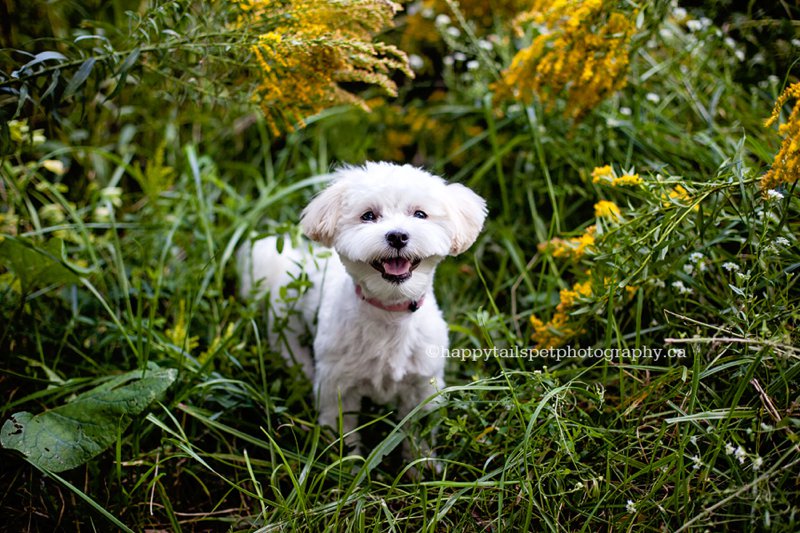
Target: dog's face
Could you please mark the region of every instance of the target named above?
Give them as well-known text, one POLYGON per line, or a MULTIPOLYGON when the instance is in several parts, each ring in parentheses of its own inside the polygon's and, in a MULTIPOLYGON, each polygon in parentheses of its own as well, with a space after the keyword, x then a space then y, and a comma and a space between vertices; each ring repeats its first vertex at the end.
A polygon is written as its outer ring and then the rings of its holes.
POLYGON ((301 223, 304 233, 313 240, 336 250, 350 275, 370 295, 387 301, 420 298, 431 282, 436 265, 447 255, 456 255, 469 248, 478 236, 486 216, 485 201, 461 184, 448 184, 440 178, 408 165, 402 166, 386 163, 369 163, 363 167, 348 167, 335 172, 331 185, 312 200, 303 213, 301 223))

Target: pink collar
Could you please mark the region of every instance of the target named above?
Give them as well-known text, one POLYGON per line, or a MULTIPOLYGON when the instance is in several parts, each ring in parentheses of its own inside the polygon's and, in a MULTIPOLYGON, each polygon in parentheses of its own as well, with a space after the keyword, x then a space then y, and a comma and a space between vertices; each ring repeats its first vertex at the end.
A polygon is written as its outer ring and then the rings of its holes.
POLYGON ((390 305, 386 305, 377 299, 365 297, 361 288, 360 285, 356 284, 355 289, 356 295, 362 300, 373 306, 386 311, 395 312, 415 312, 421 307, 424 301, 424 295, 418 300, 413 300, 402 303, 390 305))

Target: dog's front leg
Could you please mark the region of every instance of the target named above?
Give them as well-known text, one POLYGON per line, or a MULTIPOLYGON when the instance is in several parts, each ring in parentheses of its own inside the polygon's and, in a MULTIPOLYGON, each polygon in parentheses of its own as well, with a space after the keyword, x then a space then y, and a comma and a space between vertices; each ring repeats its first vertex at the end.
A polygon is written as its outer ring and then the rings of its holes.
POLYGON ((351 390, 341 388, 329 383, 317 383, 315 390, 316 399, 319 412, 319 424, 333 429, 345 438, 345 444, 357 454, 360 447, 360 437, 356 431, 358 412, 360 405, 361 398, 351 390), (341 426, 339 423, 341 413, 341 426))
MULTIPOLYGON (((398 409, 400 418, 403 419, 424 401, 445 386, 442 377, 433 377, 428 379, 418 378, 400 399, 398 409)), ((413 460, 423 456, 428 458, 436 456, 431 447, 436 435, 436 427, 431 432, 430 441, 411 435, 403 441, 403 455, 406 460, 413 460), (412 449, 412 438, 418 450, 412 449)), ((437 396, 421 407, 420 411, 425 414, 435 410, 441 405, 441 397, 437 396)), ((436 471, 438 471, 438 465, 434 463, 429 464, 436 471)))

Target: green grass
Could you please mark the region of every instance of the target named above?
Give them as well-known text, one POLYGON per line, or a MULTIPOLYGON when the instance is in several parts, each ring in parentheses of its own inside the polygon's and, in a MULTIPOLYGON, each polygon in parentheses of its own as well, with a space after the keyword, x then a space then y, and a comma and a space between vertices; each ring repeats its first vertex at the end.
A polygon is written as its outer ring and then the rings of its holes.
POLYGON ((627 87, 576 125, 536 106, 497 111, 488 99, 472 99, 475 86, 452 88, 444 102, 424 104, 424 80, 408 88, 397 104, 422 110, 449 127, 446 136, 423 130, 405 150, 448 178, 468 184, 488 200, 491 213, 484 232, 468 254, 444 261, 437 274, 437 298, 451 327, 453 349, 532 349, 530 316, 553 317, 562 290, 588 278, 593 292, 568 310, 574 333, 564 347, 603 350, 682 349, 684 357, 490 357, 449 361, 441 413, 394 419, 392 407, 365 405, 360 421, 367 445, 363 456, 348 456, 341 438, 317 424, 310 384, 268 344, 263 303, 238 300, 233 253, 248 235, 298 234, 297 217, 332 164, 385 156, 385 127, 359 110, 337 107, 311 119, 304 129, 273 140, 262 118, 248 114, 238 127, 214 105, 156 113, 146 90, 119 116, 97 104, 88 105, 86 124, 64 125, 42 145, 19 143, 1 160, 0 265, 0 419, 21 411, 37 413, 59 406, 115 375, 153 363, 178 370, 177 380, 150 410, 115 429, 115 444, 80 467, 56 474, 38 469, 11 450, 0 450, 0 510, 6 530, 417 531, 767 530, 796 531, 800 520, 800 352, 797 332, 800 198, 792 183, 781 188, 782 200, 763 197, 757 183, 780 144, 777 135, 761 126, 782 86, 747 82, 713 28, 699 38, 669 20, 670 36, 651 34, 657 45, 638 47, 627 87), (549 239, 579 236, 589 225, 597 225, 595 249, 578 260, 560 259, 536 247, 549 239), (422 460, 406 462, 399 451, 405 435, 436 428, 436 470, 422 460), (591 170, 605 163, 641 174, 643 186, 623 189, 592 183, 591 170), (615 201, 624 216, 618 223, 595 218, 592 205, 600 199, 615 201), (57 158, 70 167, 64 175, 53 174, 40 163, 57 158), (676 184, 687 189, 689 200, 667 200, 676 184), (455 143, 461 128, 481 127, 467 142, 455 143))

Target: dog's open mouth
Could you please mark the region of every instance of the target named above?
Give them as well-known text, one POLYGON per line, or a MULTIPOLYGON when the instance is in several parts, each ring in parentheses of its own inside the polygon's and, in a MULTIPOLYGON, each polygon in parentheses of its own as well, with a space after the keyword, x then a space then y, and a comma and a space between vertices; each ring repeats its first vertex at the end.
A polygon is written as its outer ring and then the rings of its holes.
POLYGON ((374 260, 370 265, 381 273, 383 278, 388 281, 395 283, 402 283, 411 277, 413 271, 419 264, 421 260, 419 258, 411 260, 400 256, 395 256, 387 258, 374 260))

